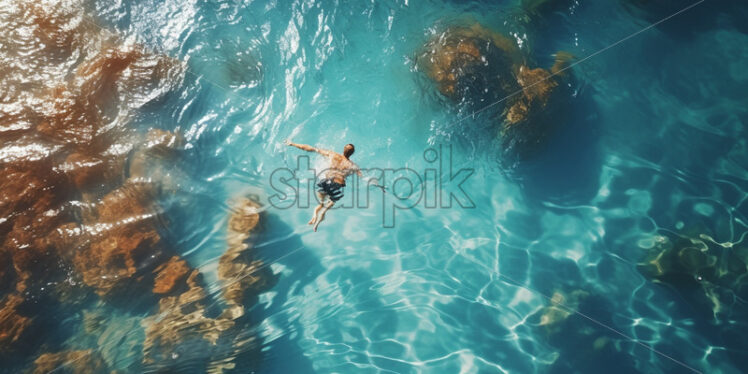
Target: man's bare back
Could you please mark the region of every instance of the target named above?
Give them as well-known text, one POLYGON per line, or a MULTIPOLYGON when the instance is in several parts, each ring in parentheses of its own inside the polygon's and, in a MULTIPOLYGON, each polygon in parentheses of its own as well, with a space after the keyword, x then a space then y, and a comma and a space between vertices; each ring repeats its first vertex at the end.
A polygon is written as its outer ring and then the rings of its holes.
POLYGON ((362 177, 360 169, 355 163, 350 160, 350 156, 354 153, 355 149, 353 145, 349 144, 344 147, 343 155, 330 150, 321 149, 303 144, 297 144, 286 140, 285 144, 310 152, 316 152, 328 158, 330 162, 328 169, 325 172, 325 177, 316 185, 319 187, 317 193, 320 203, 315 209, 309 224, 313 226, 314 231, 316 232, 319 224, 324 220, 326 212, 343 196, 343 189, 346 184, 345 180, 350 175, 355 173, 362 177))
POLYGON ((354 163, 343 155, 332 151, 325 151, 329 153, 326 155, 330 161, 330 165, 325 176, 344 186, 345 186, 345 179, 350 175, 356 173, 360 173, 359 167, 354 163))

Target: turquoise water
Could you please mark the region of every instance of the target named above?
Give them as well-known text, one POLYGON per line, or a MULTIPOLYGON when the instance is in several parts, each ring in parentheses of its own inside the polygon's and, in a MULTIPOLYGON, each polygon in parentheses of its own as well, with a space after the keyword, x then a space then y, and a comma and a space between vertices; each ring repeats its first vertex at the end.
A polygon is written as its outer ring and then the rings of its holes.
MULTIPOLYGON (((676 372, 737 373, 746 371, 746 339, 728 331, 747 331, 745 289, 732 290, 732 304, 722 303, 717 314, 693 301, 693 288, 678 288, 678 282, 654 282, 636 268, 663 236, 680 237, 695 229, 705 246, 730 250, 745 247, 748 228, 748 54, 747 5, 736 2, 709 0, 589 59, 584 58, 687 6, 688 2, 570 1, 528 16, 515 1, 162 1, 89 2, 85 10, 101 24, 152 49, 184 61, 189 71, 160 104, 140 108, 131 125, 140 130, 159 128, 184 134, 186 149, 174 173, 179 182, 177 197, 164 203, 170 223, 165 233, 191 265, 199 269, 217 296, 217 261, 226 248, 227 201, 237 196, 256 195, 265 206, 265 227, 255 251, 277 276, 277 283, 249 311, 262 347, 258 373, 316 372, 459 373, 676 372), (496 109, 469 116, 490 102, 456 105, 444 99, 414 63, 420 47, 448 25, 475 23, 512 37, 539 67, 550 68, 556 51, 568 51, 580 60, 553 130, 541 147, 521 162, 505 161, 494 125, 496 109), (424 203, 397 211, 395 227, 383 227, 385 210, 393 197, 373 194, 368 208, 332 209, 316 234, 307 224, 312 207, 275 208, 266 200, 277 192, 269 184, 273 170, 295 167, 300 151, 283 145, 285 139, 339 151, 346 142, 356 144, 355 161, 364 168, 409 168, 421 172, 434 165, 423 158, 428 148, 451 152, 454 167, 475 170, 463 186, 475 207, 427 208, 424 203), (551 299, 580 311, 553 310, 551 299), (560 322, 548 324, 543 316, 556 316, 560 322)), ((64 345, 88 344, 118 358, 111 366, 126 371, 139 359, 115 332, 96 342, 67 341, 64 345)), ((118 308, 122 326, 137 329, 139 312, 118 308)), ((347 197, 367 190, 347 187, 347 197)), ((312 158, 313 167, 324 168, 320 158, 312 158)))

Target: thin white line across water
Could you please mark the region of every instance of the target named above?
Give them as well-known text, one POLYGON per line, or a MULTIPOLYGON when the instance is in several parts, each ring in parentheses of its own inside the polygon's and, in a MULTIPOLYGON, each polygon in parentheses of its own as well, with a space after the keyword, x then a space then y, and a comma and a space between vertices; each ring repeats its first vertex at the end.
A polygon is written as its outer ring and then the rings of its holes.
POLYGON ((634 343, 651 351, 656 354, 673 362, 695 373, 703 374, 703 372, 692 367, 683 362, 672 357, 639 340, 632 337, 608 325, 577 310, 562 303, 543 293, 521 283, 501 273, 494 273, 499 277, 504 279, 504 281, 511 284, 529 291, 549 300, 553 304, 560 306, 568 311, 568 312, 576 314, 604 328, 613 332, 634 343))
POLYGON ((448 124, 450 126, 457 124, 486 110, 510 98, 523 92, 528 88, 532 87, 549 79, 584 62, 589 59, 598 55, 656 26, 702 3, 707 0, 698 0, 690 5, 654 23, 617 41, 555 72, 531 84, 524 88, 519 89, 496 101, 470 114, 464 116, 448 124))

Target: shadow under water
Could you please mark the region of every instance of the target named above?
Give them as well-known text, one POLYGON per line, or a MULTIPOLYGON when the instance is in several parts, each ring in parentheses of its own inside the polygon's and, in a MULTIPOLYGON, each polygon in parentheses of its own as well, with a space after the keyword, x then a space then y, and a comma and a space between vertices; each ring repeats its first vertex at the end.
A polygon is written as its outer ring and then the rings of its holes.
POLYGON ((601 135, 596 105, 587 89, 579 89, 569 100, 565 106, 557 111, 554 117, 546 127, 550 128, 542 147, 538 147, 537 151, 521 161, 521 167, 509 167, 505 169, 508 175, 522 185, 524 193, 531 197, 531 201, 545 201, 563 205, 573 205, 588 201, 597 193, 600 183, 599 179, 603 161, 600 147, 601 135))
POLYGON ((263 254, 265 264, 279 264, 285 268, 287 273, 293 274, 293 277, 279 277, 278 282, 272 287, 275 295, 270 306, 259 305, 249 312, 251 319, 271 323, 278 324, 282 331, 287 332, 264 337, 263 346, 263 358, 259 368, 275 372, 301 373, 314 371, 310 360, 306 358, 298 342, 303 331, 303 324, 297 318, 293 318, 289 309, 289 297, 296 295, 324 271, 318 258, 305 248, 299 236, 293 233, 293 228, 274 215, 268 215, 265 232, 272 233, 272 237, 267 234, 260 234, 258 240, 260 244, 256 249, 263 254), (287 358, 294 357, 293 361, 287 358))

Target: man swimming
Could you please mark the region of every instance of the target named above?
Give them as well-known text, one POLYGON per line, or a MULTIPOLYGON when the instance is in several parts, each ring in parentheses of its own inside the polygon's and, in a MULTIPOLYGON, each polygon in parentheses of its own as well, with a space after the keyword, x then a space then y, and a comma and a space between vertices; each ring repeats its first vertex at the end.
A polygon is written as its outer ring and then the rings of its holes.
POLYGON ((320 203, 315 209, 312 217, 308 224, 313 226, 313 230, 316 232, 319 225, 324 219, 326 213, 335 203, 343 197, 343 189, 346 185, 345 180, 348 176, 355 173, 362 177, 360 169, 355 163, 350 160, 350 156, 356 151, 352 144, 347 144, 343 150, 343 155, 330 150, 321 149, 303 144, 296 144, 286 139, 285 144, 295 147, 308 152, 316 152, 328 158, 330 162, 329 168, 327 169, 324 178, 316 185, 318 186, 317 195, 320 203), (329 202, 325 203, 328 198, 329 202))

